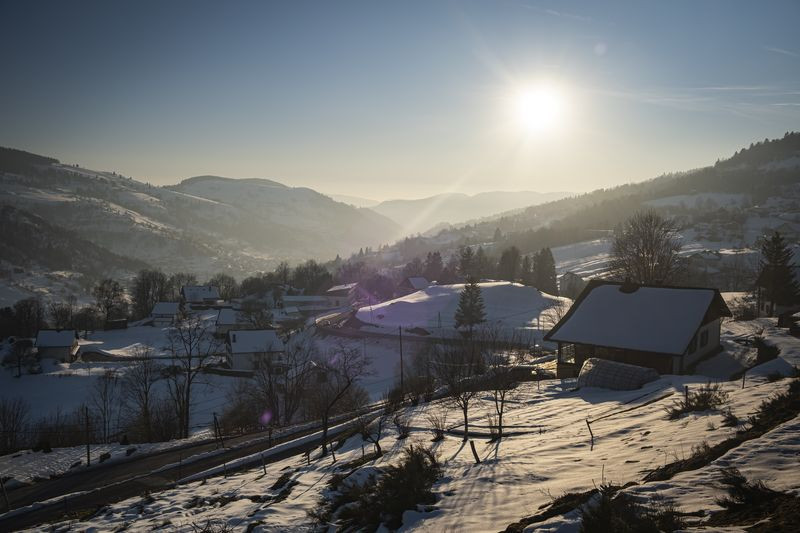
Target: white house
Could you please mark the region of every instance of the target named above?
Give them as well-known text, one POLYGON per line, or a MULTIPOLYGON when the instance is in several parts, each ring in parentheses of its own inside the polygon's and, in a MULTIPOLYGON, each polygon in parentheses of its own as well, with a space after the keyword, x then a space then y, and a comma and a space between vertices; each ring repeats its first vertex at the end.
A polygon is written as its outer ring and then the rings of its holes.
POLYGON ((154 326, 167 326, 172 324, 180 310, 180 304, 177 302, 157 302, 154 306, 151 312, 151 318, 154 326))
POLYGON ((334 286, 327 290, 325 294, 328 300, 328 303, 331 308, 345 307, 350 306, 356 301, 358 282, 334 286))
POLYGON ((283 297, 283 302, 284 308, 293 307, 302 313, 310 313, 326 311, 332 309, 329 298, 323 295, 287 295, 283 297))
POLYGON ((78 350, 78 340, 76 330, 48 330, 40 330, 37 334, 35 345, 40 359, 53 359, 64 362, 71 362, 78 350))
POLYGON ((428 288, 431 284, 425 277, 419 276, 413 276, 411 277, 407 277, 398 284, 395 290, 395 296, 398 297, 404 296, 415 292, 421 290, 428 288))
POLYGON ((215 323, 215 334, 221 337, 227 335, 228 331, 232 330, 240 330, 247 329, 247 323, 242 315, 240 311, 230 308, 223 308, 219 310, 215 323))
POLYGON ((284 357, 285 347, 275 330, 228 330, 226 344, 230 369, 252 371, 269 362, 279 369, 285 362, 284 357))
POLYGON ((181 295, 184 301, 191 304, 213 304, 220 300, 219 289, 214 286, 206 285, 188 286, 189 285, 181 287, 181 295))
POLYGON ((721 319, 732 315, 717 289, 655 286, 597 280, 591 280, 563 318, 544 336, 544 340, 558 343, 557 373, 559 378, 576 376, 584 361, 592 357, 652 368, 662 374, 680 374, 690 370, 696 363, 720 350, 721 319))

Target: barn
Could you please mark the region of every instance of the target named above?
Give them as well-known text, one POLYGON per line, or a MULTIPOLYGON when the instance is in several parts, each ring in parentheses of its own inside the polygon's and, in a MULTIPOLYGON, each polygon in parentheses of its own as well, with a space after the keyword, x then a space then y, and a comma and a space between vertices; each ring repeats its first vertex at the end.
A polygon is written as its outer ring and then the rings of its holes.
POLYGON ((63 362, 71 362, 74 358, 78 350, 78 337, 75 330, 60 330, 42 329, 37 334, 35 345, 40 359, 52 359, 63 362))
POLYGON ((651 368, 662 374, 680 374, 691 370, 696 363, 720 350, 720 331, 722 318, 732 316, 718 290, 710 288, 680 287, 645 285, 598 280, 591 280, 565 315, 545 336, 543 340, 558 343, 557 373, 559 377, 576 377, 584 361, 590 358, 598 358, 651 368))

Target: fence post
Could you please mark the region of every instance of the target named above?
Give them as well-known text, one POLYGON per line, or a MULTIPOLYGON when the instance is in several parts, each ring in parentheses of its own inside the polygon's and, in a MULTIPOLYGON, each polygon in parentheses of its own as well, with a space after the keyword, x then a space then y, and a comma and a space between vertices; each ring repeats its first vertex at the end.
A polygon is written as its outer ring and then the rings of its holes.
POLYGON ((741 388, 744 389, 745 387, 746 372, 747 370, 745 369, 742 376, 742 384, 741 388))
POLYGON ((87 466, 90 466, 90 426, 88 410, 88 406, 84 406, 85 416, 85 427, 86 449, 86 458, 87 466))
POLYGON ((584 421, 586 421, 587 428, 589 429, 590 434, 591 444, 590 451, 593 451, 594 440, 593 433, 591 428, 589 419, 588 418, 584 421))
POLYGON ((689 392, 689 388, 688 385, 685 385, 684 389, 685 403, 688 403, 689 392))
POLYGON ((2 491, 7 510, 9 513, 11 510, 10 505, 2 476, 0 476, 0 487, 2 487, 2 491))
POLYGON ((266 477, 266 470, 265 463, 263 455, 263 453, 260 453, 260 454, 262 465, 263 472, 266 477))
POLYGON ((476 450, 473 439, 469 441, 471 449, 471 450, 475 460, 476 464, 480 464, 481 462, 476 451, 476 450))

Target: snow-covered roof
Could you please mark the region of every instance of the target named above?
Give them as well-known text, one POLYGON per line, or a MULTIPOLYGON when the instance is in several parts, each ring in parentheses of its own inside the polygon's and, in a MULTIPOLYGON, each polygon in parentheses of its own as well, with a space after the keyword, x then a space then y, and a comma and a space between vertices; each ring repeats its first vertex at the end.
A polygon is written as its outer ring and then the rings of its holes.
POLYGON ((71 347, 76 341, 76 330, 40 330, 37 335, 36 340, 36 347, 71 347))
POLYGON ((179 303, 175 302, 157 302, 154 306, 152 310, 151 315, 174 315, 178 313, 179 309, 179 303))
POLYGON ((417 276, 419 277, 410 277, 406 278, 408 283, 413 289, 418 290, 422 290, 430 286, 430 282, 424 277, 417 276))
POLYGON ((199 286, 186 286, 182 287, 181 292, 185 300, 189 302, 201 302, 205 300, 216 300, 220 298, 218 287, 206 285, 201 285, 199 286))
POLYGON ((228 341, 232 353, 276 352, 284 350, 284 344, 277 335, 275 330, 233 330, 228 333, 228 341))
POLYGON ((357 281, 353 283, 345 284, 333 286, 326 292, 329 293, 344 292, 348 292, 354 289, 358 285, 357 281))
POLYGON ((577 299, 569 311, 544 338, 551 341, 575 343, 642 351, 682 355, 713 304, 719 316, 732 316, 717 289, 644 286, 631 285, 632 291, 624 290, 625 284, 593 279, 577 299))
POLYGON ((297 314, 301 311, 295 306, 284 306, 282 309, 284 313, 284 314, 288 315, 293 314, 297 314))
POLYGON ((243 321, 241 318, 240 312, 234 309, 230 308, 223 308, 219 310, 215 324, 218 325, 233 325, 243 323, 243 321))
POLYGON ((327 298, 325 296, 315 295, 287 295, 282 298, 284 303, 295 303, 318 302, 327 302, 327 298))

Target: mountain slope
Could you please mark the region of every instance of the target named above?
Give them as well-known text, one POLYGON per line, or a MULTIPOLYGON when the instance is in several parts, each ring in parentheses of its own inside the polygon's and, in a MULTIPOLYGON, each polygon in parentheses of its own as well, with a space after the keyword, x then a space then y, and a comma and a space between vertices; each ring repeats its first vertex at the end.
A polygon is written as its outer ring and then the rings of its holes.
POLYGON ((531 191, 495 191, 469 195, 458 193, 447 193, 420 199, 406 200, 391 200, 382 202, 370 209, 393 220, 402 226, 405 234, 425 232, 440 224, 456 224, 492 216, 507 211, 544 203, 566 197, 570 193, 562 192, 542 193, 531 191))
POLYGON ((0 155, 0 205, 12 205, 40 216, 56 226, 67 229, 79 237, 117 254, 137 259, 167 271, 191 271, 202 277, 224 270, 238 276, 271 268, 280 260, 298 261, 310 258, 324 259, 388 241, 397 236, 398 226, 375 212, 344 204, 309 189, 289 187, 273 181, 260 179, 239 180, 209 176, 193 177, 173 187, 155 187, 112 172, 100 172, 61 164, 56 160, 16 150, 2 149, 0 155))

